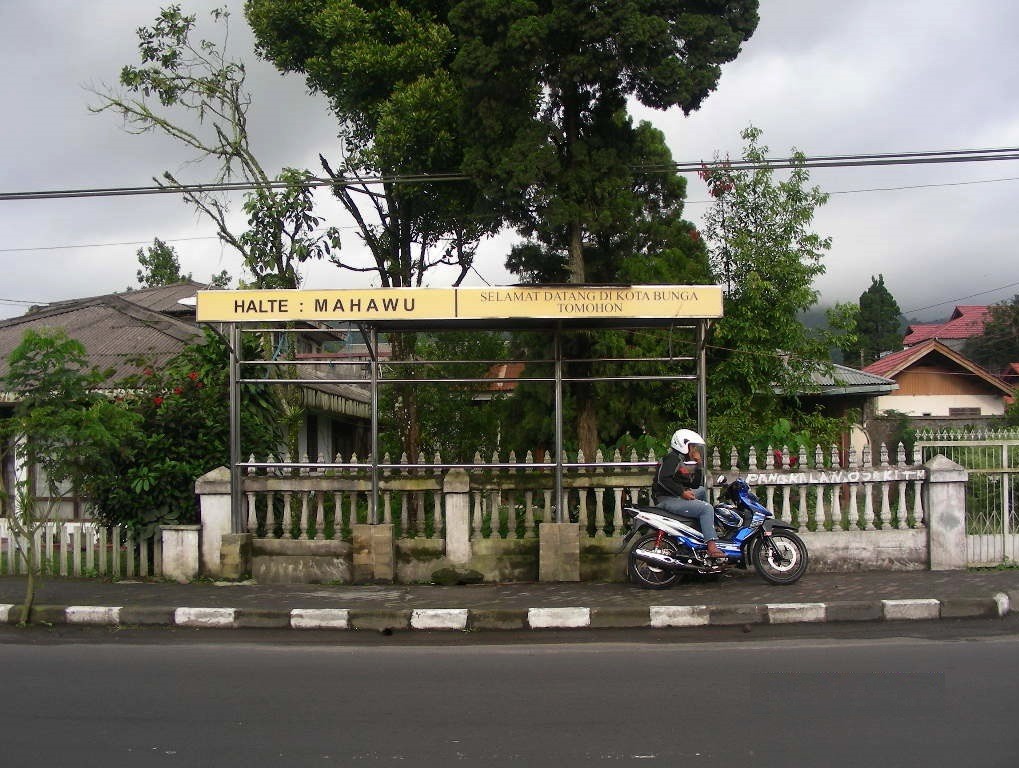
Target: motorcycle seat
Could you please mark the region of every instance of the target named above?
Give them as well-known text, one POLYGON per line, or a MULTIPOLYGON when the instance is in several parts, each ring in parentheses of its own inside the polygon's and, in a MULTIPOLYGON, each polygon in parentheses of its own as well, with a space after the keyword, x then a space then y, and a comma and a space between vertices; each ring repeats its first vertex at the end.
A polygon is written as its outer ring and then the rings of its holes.
POLYGON ((686 523, 692 523, 696 529, 699 520, 682 514, 672 512, 657 506, 649 505, 637 505, 634 508, 663 516, 686 523))

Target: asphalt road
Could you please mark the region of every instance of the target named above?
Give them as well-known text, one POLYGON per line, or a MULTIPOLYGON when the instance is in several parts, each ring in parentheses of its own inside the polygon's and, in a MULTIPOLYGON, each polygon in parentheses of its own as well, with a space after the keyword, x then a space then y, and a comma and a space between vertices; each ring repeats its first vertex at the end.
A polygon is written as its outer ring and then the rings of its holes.
POLYGON ((1015 767, 1018 748, 1019 634, 991 629, 988 621, 930 628, 930 637, 910 623, 910 636, 856 634, 833 638, 778 634, 771 637, 685 641, 685 633, 640 634, 640 642, 616 642, 625 635, 548 636, 545 642, 524 642, 512 634, 478 645, 442 638, 352 644, 243 642, 236 632, 150 633, 122 639, 111 632, 3 634, 0 644, 0 764, 6 766, 128 766, 491 765, 562 766, 604 764, 711 766, 943 766, 977 764, 984 768, 1015 767))

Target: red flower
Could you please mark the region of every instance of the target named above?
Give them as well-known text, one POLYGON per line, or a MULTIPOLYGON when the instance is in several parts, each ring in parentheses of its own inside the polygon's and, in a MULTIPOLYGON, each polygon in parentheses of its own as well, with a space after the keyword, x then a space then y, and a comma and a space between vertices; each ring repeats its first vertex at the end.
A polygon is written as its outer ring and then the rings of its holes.
POLYGON ((176 387, 173 389, 173 393, 179 395, 183 393, 183 389, 180 387, 176 387))
POLYGON ((199 389, 203 387, 205 385, 200 381, 196 381, 195 384, 196 389, 199 389))
POLYGON ((160 406, 163 404, 164 398, 161 396, 157 396, 153 398, 153 401, 156 406, 160 406))
POLYGON ((153 369, 149 368, 145 368, 143 371, 143 375, 150 377, 154 375, 154 373, 153 369))
POLYGON ((199 375, 196 371, 192 371, 187 374, 187 378, 188 378, 193 381, 195 381, 198 379, 199 375))

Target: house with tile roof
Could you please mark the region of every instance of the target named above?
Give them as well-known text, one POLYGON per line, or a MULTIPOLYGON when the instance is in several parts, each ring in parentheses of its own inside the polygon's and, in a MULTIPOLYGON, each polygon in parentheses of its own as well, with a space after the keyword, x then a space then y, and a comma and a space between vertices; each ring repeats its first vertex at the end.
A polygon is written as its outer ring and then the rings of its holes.
POLYGON ((885 356, 863 369, 865 372, 892 379, 899 385, 897 390, 878 397, 876 405, 878 412, 895 412, 907 415, 913 422, 932 427, 958 426, 968 424, 985 424, 1003 415, 1013 395, 1013 389, 1007 382, 978 365, 938 338, 930 338, 925 341, 885 356))
POLYGON ((960 305, 955 307, 949 319, 945 322, 928 324, 913 324, 908 326, 903 341, 904 347, 913 347, 933 339, 938 340, 944 345, 960 352, 967 340, 983 334, 985 325, 990 315, 990 306, 960 305))
MULTIPOLYGON (((21 343, 25 331, 59 327, 85 347, 90 365, 111 373, 108 382, 111 389, 126 377, 140 372, 135 360, 143 357, 153 368, 164 365, 190 345, 203 339, 202 327, 195 321, 195 306, 179 303, 207 286, 190 280, 170 285, 54 303, 43 307, 34 307, 23 315, 0 321, 0 376, 6 375, 8 355, 21 343)), ((370 395, 367 387, 332 382, 333 375, 312 364, 298 364, 300 377, 306 382, 301 389, 306 413, 299 440, 301 451, 314 461, 331 459, 337 454, 366 453, 370 434, 370 395)), ((301 356, 308 357, 326 337, 321 333, 299 340, 301 356)), ((66 519, 81 519, 83 512, 80 500, 73 499, 57 515, 66 519)), ((0 419, 11 410, 19 394, 0 391, 0 419)), ((4 487, 12 487, 14 474, 13 457, 7 451, 2 476, 4 487)), ((335 340, 342 340, 342 333, 338 331, 335 340)))

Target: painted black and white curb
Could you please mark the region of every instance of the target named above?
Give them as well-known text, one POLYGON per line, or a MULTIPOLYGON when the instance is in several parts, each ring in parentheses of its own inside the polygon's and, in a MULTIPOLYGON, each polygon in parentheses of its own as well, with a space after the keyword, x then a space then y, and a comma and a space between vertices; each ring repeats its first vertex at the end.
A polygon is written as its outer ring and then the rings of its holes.
MULTIPOLYGON (((635 608, 601 607, 554 607, 515 609, 453 608, 400 610, 317 608, 284 610, 207 607, 95 606, 34 606, 33 623, 105 626, 168 626, 206 628, 283 628, 313 630, 437 630, 458 631, 544 629, 633 628, 660 628, 867 621, 898 621, 961 618, 1002 618, 1010 612, 1009 596, 1002 592, 986 598, 908 599, 819 603, 777 603, 732 605, 656 606, 635 608)), ((12 624, 20 620, 21 606, 0 603, 0 624, 12 624)))

